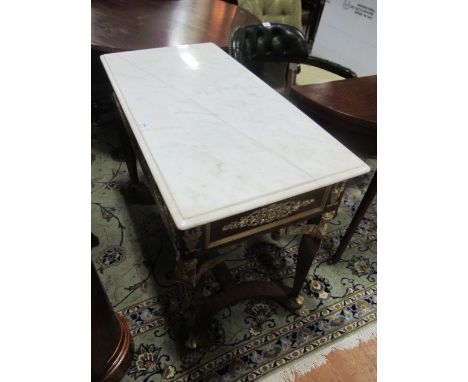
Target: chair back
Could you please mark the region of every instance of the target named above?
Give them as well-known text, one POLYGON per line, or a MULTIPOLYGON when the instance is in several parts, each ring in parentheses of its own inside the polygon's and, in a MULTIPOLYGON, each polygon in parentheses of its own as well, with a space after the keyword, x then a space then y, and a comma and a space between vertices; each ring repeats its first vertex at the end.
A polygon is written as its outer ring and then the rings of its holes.
POLYGON ((229 48, 230 55, 245 66, 264 81, 277 90, 283 89, 288 86, 288 62, 299 62, 308 57, 308 49, 307 44, 303 35, 297 28, 283 24, 271 24, 267 26, 260 24, 254 25, 240 26, 234 30, 230 37, 229 48))
POLYGON ((306 59, 308 56, 308 47, 302 32, 296 28, 285 24, 272 24, 268 26, 261 24, 242 26, 235 29, 231 35, 229 45, 229 54, 241 63, 246 64, 250 61, 257 60, 262 61, 285 62, 294 62, 295 59, 306 59))
POLYGON ((238 0, 238 5, 256 16, 263 22, 267 21, 273 23, 278 23, 290 25, 300 29, 302 28, 302 24, 301 20, 302 16, 302 6, 300 0, 238 0))

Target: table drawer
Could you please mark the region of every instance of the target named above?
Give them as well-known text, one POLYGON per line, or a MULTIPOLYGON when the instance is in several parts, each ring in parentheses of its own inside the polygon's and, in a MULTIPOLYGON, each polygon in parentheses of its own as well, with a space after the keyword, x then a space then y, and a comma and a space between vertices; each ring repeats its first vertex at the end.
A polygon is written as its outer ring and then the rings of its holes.
POLYGON ((330 186, 316 190, 256 209, 214 222, 205 226, 205 249, 210 249, 219 246, 226 245, 244 238, 281 228, 297 221, 305 220, 315 215, 321 214, 326 205, 330 191, 330 186))

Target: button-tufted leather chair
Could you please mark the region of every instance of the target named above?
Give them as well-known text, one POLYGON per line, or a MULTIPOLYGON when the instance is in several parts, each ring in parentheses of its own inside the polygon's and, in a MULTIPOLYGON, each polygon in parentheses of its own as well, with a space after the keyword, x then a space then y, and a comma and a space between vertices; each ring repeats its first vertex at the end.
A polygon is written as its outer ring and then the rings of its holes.
POLYGON ((302 11, 301 0, 238 0, 238 5, 242 8, 257 16, 262 22, 266 21, 276 23, 291 25, 299 29, 303 28, 301 20, 302 16, 302 11))
MULTIPOLYGON (((253 14, 263 22, 278 23, 290 25, 302 30, 302 7, 301 0, 238 0, 238 6, 253 14)), ((276 89, 280 89, 284 87, 284 74, 287 68, 287 63, 264 63, 257 63, 258 72, 262 72, 264 76, 264 80, 276 89)))
POLYGON ((278 86, 278 78, 271 78, 271 74, 264 71, 263 63, 268 62, 278 62, 311 65, 329 71, 345 78, 351 78, 357 76, 352 70, 327 60, 316 57, 309 56, 307 43, 302 32, 293 26, 282 24, 271 24, 269 27, 262 24, 242 26, 235 29, 231 35, 229 45, 229 54, 249 69, 266 82, 275 88, 287 88, 293 84, 295 72, 289 71, 286 65, 281 76, 281 86, 278 86))

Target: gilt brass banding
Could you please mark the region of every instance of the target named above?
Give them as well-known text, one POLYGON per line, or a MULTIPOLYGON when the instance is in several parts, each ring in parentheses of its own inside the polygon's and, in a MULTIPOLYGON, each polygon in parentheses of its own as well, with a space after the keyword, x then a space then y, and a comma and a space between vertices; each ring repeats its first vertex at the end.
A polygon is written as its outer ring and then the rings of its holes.
MULTIPOLYGON (((314 205, 308 205, 309 209, 301 210, 295 213, 291 213, 290 215, 271 222, 256 227, 248 228, 227 236, 217 237, 212 238, 212 224, 205 225, 205 249, 210 249, 221 246, 226 245, 241 239, 277 228, 286 226, 296 221, 301 221, 318 214, 324 209, 329 198, 331 187, 327 187, 323 190, 323 194, 317 199, 307 199, 310 200, 314 200, 314 205)), ((279 205, 284 203, 275 203, 279 205)), ((226 232, 221 229, 221 232, 226 232)))
POLYGON ((288 216, 300 209, 300 208, 308 206, 315 202, 315 199, 306 199, 308 200, 293 201, 289 201, 281 203, 276 203, 266 207, 259 209, 248 215, 242 217, 238 220, 225 225, 222 227, 222 231, 226 231, 236 229, 248 227, 254 227, 272 222, 274 221, 288 216))

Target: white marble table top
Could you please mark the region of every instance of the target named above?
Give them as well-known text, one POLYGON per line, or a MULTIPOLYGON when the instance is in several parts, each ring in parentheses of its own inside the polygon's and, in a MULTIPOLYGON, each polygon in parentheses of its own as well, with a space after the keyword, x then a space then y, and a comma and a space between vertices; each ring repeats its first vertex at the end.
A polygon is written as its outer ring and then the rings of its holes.
POLYGON ((100 57, 137 141, 177 227, 185 230, 253 209, 360 175, 369 171, 367 165, 293 105, 214 44, 208 43, 108 54, 100 57))

